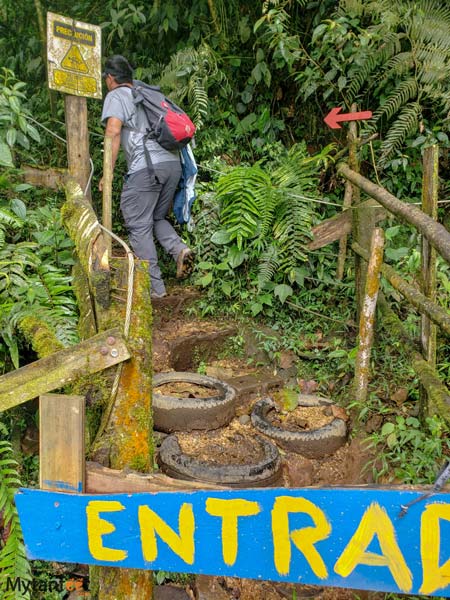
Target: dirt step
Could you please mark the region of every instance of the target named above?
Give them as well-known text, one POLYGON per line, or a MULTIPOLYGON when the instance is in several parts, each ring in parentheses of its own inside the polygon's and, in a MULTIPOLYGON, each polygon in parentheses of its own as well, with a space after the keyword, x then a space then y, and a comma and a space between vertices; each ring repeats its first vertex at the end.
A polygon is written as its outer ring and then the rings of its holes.
POLYGON ((152 304, 154 323, 159 326, 171 321, 175 318, 179 317, 190 304, 202 296, 199 290, 194 288, 184 288, 179 286, 177 287, 168 289, 168 292, 166 296, 162 298, 152 298, 152 304))
POLYGON ((170 327, 155 327, 153 331, 153 359, 154 371, 159 372, 168 370, 183 371, 196 370, 202 361, 206 363, 219 356, 229 338, 236 334, 236 327, 222 327, 216 323, 184 321, 175 321, 170 322, 170 327))

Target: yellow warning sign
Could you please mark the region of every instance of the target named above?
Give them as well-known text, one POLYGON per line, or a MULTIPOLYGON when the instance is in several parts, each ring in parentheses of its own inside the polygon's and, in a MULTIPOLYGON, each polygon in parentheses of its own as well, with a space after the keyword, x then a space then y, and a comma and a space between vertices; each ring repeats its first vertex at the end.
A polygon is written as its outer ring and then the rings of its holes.
POLYGON ((66 88, 74 95, 95 94, 97 90, 97 83, 94 78, 81 75, 77 75, 69 72, 56 69, 53 72, 53 81, 57 89, 66 88))
POLYGON ((99 26, 83 23, 71 18, 48 12, 47 17, 48 82, 50 88, 69 94, 102 99, 101 68, 101 30, 99 26))
POLYGON ((81 73, 88 73, 89 69, 88 66, 84 60, 79 47, 73 44, 69 49, 62 61, 61 65, 63 68, 81 73))

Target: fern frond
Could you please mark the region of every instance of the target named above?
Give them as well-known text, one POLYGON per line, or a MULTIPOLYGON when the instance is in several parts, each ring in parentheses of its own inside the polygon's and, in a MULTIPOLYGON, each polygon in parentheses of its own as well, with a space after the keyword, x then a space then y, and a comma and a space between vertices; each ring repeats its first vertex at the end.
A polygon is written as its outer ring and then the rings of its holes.
POLYGON ((268 281, 272 281, 280 266, 278 256, 278 252, 275 244, 271 243, 268 247, 260 256, 258 267, 258 287, 260 291, 268 281))
POLYGON ((203 125, 203 119, 206 118, 208 111, 208 94, 204 82, 199 78, 194 76, 190 78, 188 85, 188 99, 191 110, 191 117, 195 125, 199 128, 203 125))
POLYGON ((395 122, 390 128, 386 136, 381 145, 381 153, 380 164, 384 165, 391 156, 395 150, 401 147, 407 137, 415 131, 417 130, 422 110, 421 104, 413 102, 403 108, 395 122))
POLYGON ((357 95, 362 87, 367 81, 370 76, 400 52, 401 44, 401 36, 395 32, 386 32, 384 40, 380 47, 368 52, 362 64, 357 65, 350 70, 349 75, 349 82, 348 89, 349 98, 354 99, 357 95))
POLYGON ((29 594, 25 594, 12 590, 6 590, 6 583, 9 578, 14 581, 18 578, 24 581, 31 581, 31 568, 26 558, 19 518, 14 503, 14 495, 21 484, 17 472, 17 463, 12 459, 13 454, 10 443, 5 440, 0 442, 0 586, 3 600, 18 600, 20 594, 20 598, 29 599, 29 594))
POLYGON ((388 120, 389 119, 411 100, 417 97, 418 91, 418 86, 415 78, 412 77, 400 83, 390 95, 386 101, 381 107, 377 109, 373 115, 374 122, 378 121, 381 117, 385 116, 388 120))
POLYGON ((270 178, 258 165, 250 167, 237 167, 221 177, 217 184, 217 194, 222 203, 221 218, 222 225, 229 232, 231 240, 236 240, 239 249, 242 248, 243 240, 255 237, 262 228, 265 232, 271 219, 275 204, 270 178))

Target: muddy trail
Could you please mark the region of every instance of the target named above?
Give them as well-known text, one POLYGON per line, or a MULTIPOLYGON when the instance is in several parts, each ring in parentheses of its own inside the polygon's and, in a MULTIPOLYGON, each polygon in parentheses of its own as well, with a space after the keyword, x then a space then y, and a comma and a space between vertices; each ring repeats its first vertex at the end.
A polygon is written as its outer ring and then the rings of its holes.
MULTIPOLYGON (((199 294, 193 290, 177 288, 165 298, 154 301, 153 356, 154 372, 180 371, 199 372, 226 382, 236 390, 233 418, 227 426, 211 431, 180 432, 178 437, 183 453, 205 459, 208 452, 210 460, 219 455, 236 464, 245 463, 249 454, 248 440, 254 431, 251 420, 253 406, 264 397, 276 398, 285 385, 290 385, 296 369, 292 359, 276 370, 255 346, 247 342, 245 351, 237 358, 230 349, 230 339, 239 331, 235 323, 204 320, 192 317, 186 309, 199 294)), ((182 600, 187 598, 199 600, 278 600, 308 598, 317 598, 323 600, 382 600, 386 595, 361 591, 220 577, 198 576, 187 583, 170 583, 156 587, 156 600, 182 600)), ((317 458, 309 458, 288 450, 281 450, 282 463, 280 475, 276 483, 277 487, 333 486, 372 483, 369 473, 363 471, 369 457, 360 439, 349 436, 346 442, 330 455, 317 458)), ((202 397, 202 391, 192 384, 178 385, 171 388, 167 386, 157 391, 177 395, 202 397)), ((154 432, 157 446, 166 438, 167 432, 154 432)), ((326 422, 333 418, 329 409, 324 409, 325 417, 314 415, 313 419, 322 418, 326 422)), ((351 421, 345 411, 337 407, 346 423, 351 432, 351 421)), ((278 416, 270 419, 276 423, 278 416)))

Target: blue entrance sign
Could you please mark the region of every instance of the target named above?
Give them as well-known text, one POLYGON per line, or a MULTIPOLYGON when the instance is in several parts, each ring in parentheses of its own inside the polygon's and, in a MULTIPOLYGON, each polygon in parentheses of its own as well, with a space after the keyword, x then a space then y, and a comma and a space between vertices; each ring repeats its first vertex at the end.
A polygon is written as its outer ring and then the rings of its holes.
POLYGON ((17 493, 16 500, 29 559, 228 576, 390 592, 450 596, 450 494, 437 494, 411 505, 405 516, 399 517, 402 506, 419 497, 421 492, 369 488, 283 489, 171 492, 102 495, 69 494, 23 489, 17 493))

